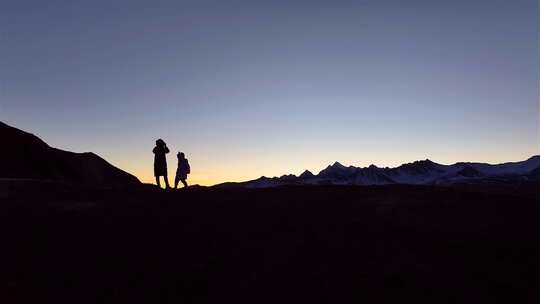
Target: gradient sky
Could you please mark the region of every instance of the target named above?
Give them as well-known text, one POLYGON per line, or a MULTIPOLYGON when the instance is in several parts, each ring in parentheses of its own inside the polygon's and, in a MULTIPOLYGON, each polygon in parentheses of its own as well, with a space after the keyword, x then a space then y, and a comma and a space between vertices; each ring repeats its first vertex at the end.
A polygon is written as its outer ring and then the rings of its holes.
POLYGON ((170 177, 176 165, 175 151, 184 150, 192 166, 191 183, 207 184, 302 172, 305 168, 316 172, 335 161, 350 165, 365 166, 371 164, 390 166, 425 158, 444 163, 467 161, 501 162, 523 160, 540 152, 540 6, 538 0, 398 1, 377 0, 359 1, 254 1, 181 1, 91 0, 3 1, 0 5, 0 120, 36 134, 53 146, 77 152, 93 151, 114 164, 148 182, 153 180, 152 151, 156 138, 163 138, 173 152, 168 157, 170 177))

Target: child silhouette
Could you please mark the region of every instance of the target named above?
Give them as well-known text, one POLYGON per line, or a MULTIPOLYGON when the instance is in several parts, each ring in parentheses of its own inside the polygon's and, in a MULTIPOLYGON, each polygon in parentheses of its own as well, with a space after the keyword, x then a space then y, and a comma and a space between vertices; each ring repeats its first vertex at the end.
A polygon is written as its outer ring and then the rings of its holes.
POLYGON ((183 183, 184 187, 188 187, 188 185, 186 181, 187 177, 187 176, 190 172, 190 166, 188 161, 185 157, 185 154, 181 152, 180 151, 177 155, 178 161, 178 167, 176 172, 175 185, 175 190, 177 187, 180 180, 183 183))

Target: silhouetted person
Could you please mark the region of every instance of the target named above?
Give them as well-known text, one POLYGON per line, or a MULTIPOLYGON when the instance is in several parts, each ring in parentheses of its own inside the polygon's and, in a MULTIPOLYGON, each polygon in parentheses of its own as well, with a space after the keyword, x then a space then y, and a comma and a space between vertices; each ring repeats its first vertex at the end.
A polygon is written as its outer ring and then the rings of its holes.
POLYGON ((175 190, 177 187, 180 180, 183 183, 184 187, 188 187, 188 185, 186 181, 187 177, 187 176, 190 172, 190 168, 188 160, 185 157, 184 153, 180 152, 177 154, 178 162, 178 167, 176 172, 175 185, 175 190))
POLYGON ((156 140, 156 146, 153 150, 154 156, 154 174, 156 178, 156 184, 161 188, 159 177, 163 175, 166 187, 166 188, 170 188, 168 180, 166 157, 166 154, 169 153, 169 149, 167 148, 166 143, 161 139, 156 140))

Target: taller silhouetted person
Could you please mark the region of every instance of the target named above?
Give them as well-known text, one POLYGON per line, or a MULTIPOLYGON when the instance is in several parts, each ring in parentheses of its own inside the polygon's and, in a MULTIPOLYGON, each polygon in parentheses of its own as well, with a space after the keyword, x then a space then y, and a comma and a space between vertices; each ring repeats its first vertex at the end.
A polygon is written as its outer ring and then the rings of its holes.
POLYGON ((161 139, 156 140, 156 145, 153 150, 154 156, 154 173, 158 187, 162 187, 161 186, 159 177, 163 175, 165 183, 167 189, 171 188, 168 181, 167 166, 166 159, 166 154, 169 153, 169 149, 167 148, 166 143, 161 139))

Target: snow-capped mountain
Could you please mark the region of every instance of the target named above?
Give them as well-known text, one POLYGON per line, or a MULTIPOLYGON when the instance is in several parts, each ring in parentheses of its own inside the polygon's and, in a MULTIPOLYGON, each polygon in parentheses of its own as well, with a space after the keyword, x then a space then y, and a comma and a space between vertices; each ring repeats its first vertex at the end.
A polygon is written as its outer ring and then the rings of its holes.
POLYGON ((272 178, 264 177, 239 184, 251 188, 264 188, 288 185, 374 185, 397 184, 415 184, 419 185, 438 184, 472 183, 502 181, 535 181, 540 169, 540 155, 536 155, 524 161, 495 164, 464 162, 446 165, 436 163, 428 159, 404 164, 395 168, 380 168, 374 165, 365 168, 350 166, 345 166, 338 162, 328 166, 316 175, 307 170, 298 176, 290 174, 272 178))

